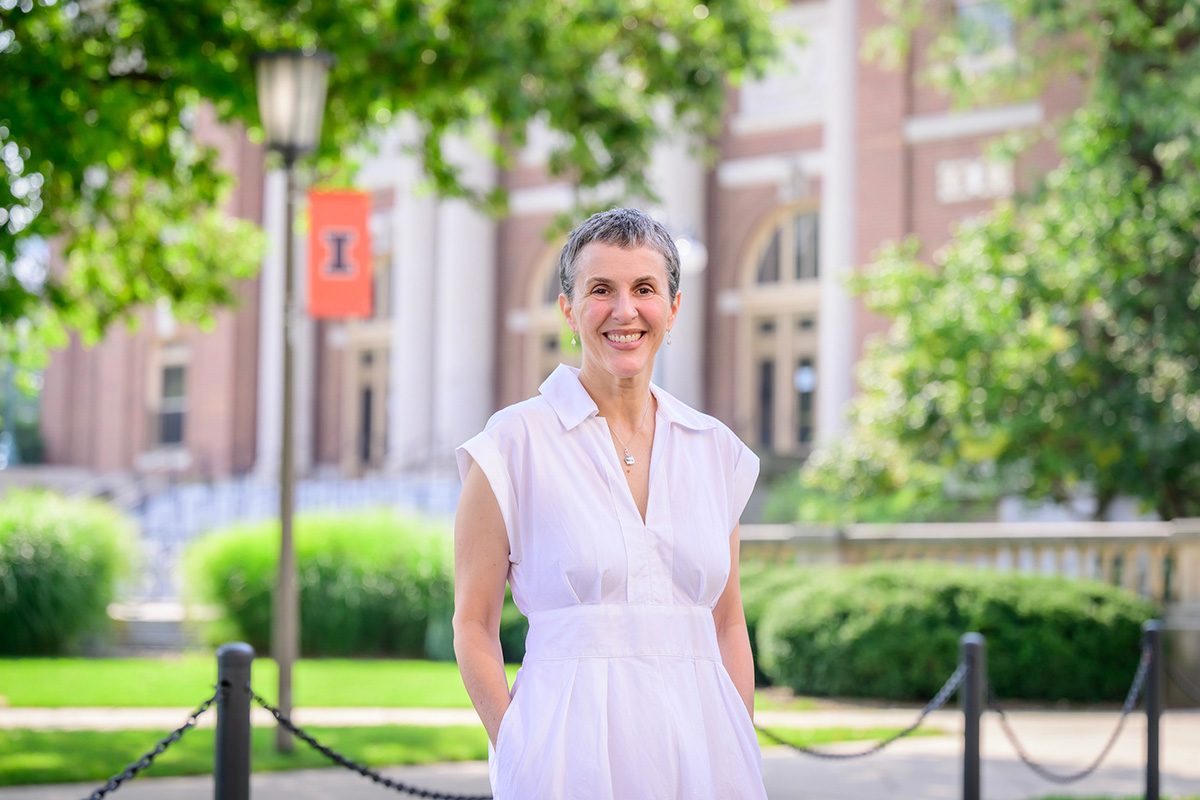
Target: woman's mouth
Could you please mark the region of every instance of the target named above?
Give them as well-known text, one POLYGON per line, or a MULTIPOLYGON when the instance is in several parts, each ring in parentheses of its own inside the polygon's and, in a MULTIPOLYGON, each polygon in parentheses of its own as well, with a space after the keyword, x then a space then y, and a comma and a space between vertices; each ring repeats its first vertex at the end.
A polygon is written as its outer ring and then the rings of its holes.
POLYGON ((644 332, 641 331, 637 332, 623 333, 609 332, 603 335, 612 342, 622 344, 635 342, 644 336, 644 332))

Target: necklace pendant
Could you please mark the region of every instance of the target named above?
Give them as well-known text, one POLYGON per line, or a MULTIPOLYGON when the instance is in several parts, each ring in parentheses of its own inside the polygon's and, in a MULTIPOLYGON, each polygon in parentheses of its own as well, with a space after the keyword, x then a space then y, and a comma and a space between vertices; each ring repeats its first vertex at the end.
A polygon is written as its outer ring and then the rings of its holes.
POLYGON ((635 464, 635 458, 629 454, 627 450, 625 452, 625 456, 624 460, 627 465, 631 466, 635 464))

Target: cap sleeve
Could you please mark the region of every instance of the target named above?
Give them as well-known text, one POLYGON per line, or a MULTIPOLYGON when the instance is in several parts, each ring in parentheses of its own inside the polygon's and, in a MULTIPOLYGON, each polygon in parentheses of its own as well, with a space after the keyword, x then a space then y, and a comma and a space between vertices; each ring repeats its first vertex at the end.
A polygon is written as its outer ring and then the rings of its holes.
POLYGON ((509 560, 513 563, 520 563, 520 556, 516 524, 518 518, 516 493, 505 459, 486 429, 472 438, 456 449, 455 454, 461 481, 465 481, 472 461, 478 465, 487 479, 498 504, 505 528, 509 546, 509 560))
POLYGON ((728 528, 731 532, 738 522, 754 487, 759 473, 760 464, 759 457, 747 446, 737 439, 737 454, 734 466, 730 496, 730 518, 728 528))

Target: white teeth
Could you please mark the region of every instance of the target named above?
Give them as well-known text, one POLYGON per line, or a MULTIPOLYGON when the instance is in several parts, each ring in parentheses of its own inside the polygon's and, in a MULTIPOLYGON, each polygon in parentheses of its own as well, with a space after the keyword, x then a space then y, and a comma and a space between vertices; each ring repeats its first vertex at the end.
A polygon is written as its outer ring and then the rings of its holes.
POLYGON ((605 334, 609 340, 618 343, 630 343, 638 340, 642 335, 642 333, 637 333, 624 335, 612 334, 605 334))

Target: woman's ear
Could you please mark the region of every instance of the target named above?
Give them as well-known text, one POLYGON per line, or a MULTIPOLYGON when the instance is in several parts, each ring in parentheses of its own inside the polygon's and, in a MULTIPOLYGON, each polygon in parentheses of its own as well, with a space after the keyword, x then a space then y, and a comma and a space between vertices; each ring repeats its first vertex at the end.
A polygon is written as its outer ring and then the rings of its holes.
POLYGON ((578 328, 574 319, 573 313, 573 309, 566 294, 559 293, 559 305, 561 311, 573 332, 578 332, 578 328))

